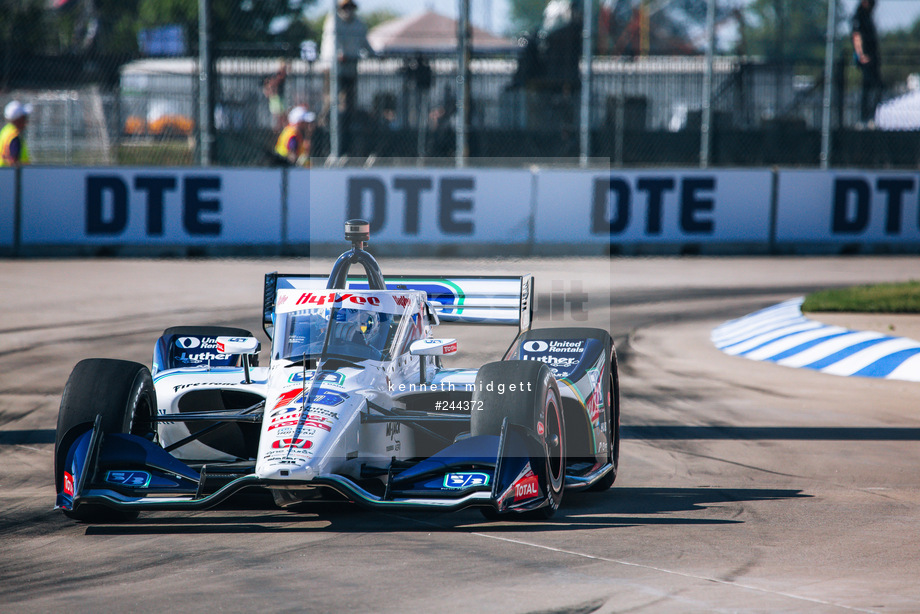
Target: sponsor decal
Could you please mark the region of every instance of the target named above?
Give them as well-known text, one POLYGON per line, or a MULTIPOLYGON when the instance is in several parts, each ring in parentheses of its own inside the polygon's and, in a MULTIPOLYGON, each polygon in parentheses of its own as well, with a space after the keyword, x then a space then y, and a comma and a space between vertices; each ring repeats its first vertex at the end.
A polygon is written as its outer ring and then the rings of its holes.
POLYGON ((538 353, 546 351, 549 347, 548 343, 544 341, 535 340, 523 343, 523 349, 528 352, 538 353))
POLYGON ((312 447, 312 441, 308 439, 296 438, 297 439, 284 438, 283 439, 277 440, 272 443, 272 448, 275 449, 289 448, 298 449, 308 449, 312 447))
POLYGON ((403 296, 394 296, 393 298, 396 304, 404 308, 409 305, 410 301, 409 297, 403 296))
POLYGON ((544 425, 542 421, 538 421, 537 426, 537 431, 538 435, 543 435, 545 431, 545 429, 544 425))
POLYGON ((266 452, 262 457, 265 462, 285 464, 297 464, 298 461, 290 459, 291 456, 304 458, 313 456, 312 443, 308 447, 305 443, 300 447, 296 446, 292 447, 288 446, 286 447, 281 444, 276 448, 273 448, 266 452))
POLYGON ((593 424, 598 424, 600 414, 603 407, 603 399, 602 380, 597 375, 596 371, 591 371, 591 378, 595 380, 593 390, 586 403, 586 409, 593 424))
POLYGON ((449 473, 444 476, 443 488, 448 489, 463 489, 476 486, 485 486, 489 484, 490 475, 480 472, 464 472, 462 473, 449 473))
MULTIPOLYGON (((329 371, 324 371, 319 373, 321 382, 325 385, 342 386, 345 380, 345 375, 337 372, 329 371)), ((291 374, 288 379, 288 383, 300 383, 313 381, 317 376, 316 371, 310 371, 305 374, 302 372, 296 372, 291 374)))
POLYGON ((540 361, 550 367, 554 374, 558 377, 567 375, 576 368, 586 347, 586 340, 531 340, 522 344, 522 359, 540 361))
POLYGON ((286 406, 290 404, 304 393, 302 389, 293 389, 283 393, 278 397, 278 401, 273 409, 278 409, 281 407, 286 406))
MULTIPOLYGON (((289 420, 298 419, 302 416, 302 411, 300 408, 296 408, 282 415, 272 418, 271 423, 275 423, 284 420, 289 420)), ((323 422, 329 422, 329 419, 323 416, 310 413, 304 417, 307 420, 311 420, 323 422)))
MULTIPOLYGON (((300 421, 298 420, 289 420, 270 425, 266 431, 271 431, 283 427, 296 427, 300 421)), ((309 427, 319 428, 327 431, 331 431, 331 427, 328 425, 320 422, 305 420, 302 426, 309 427)))
POLYGON ((517 502, 538 497, 540 493, 539 485, 537 476, 530 469, 525 475, 517 480, 512 486, 514 494, 513 502, 517 502))
POLYGON ((585 342, 584 340, 569 341, 563 340, 553 340, 549 342, 549 352, 574 353, 580 353, 584 350, 585 342))
MULTIPOLYGON (((345 393, 329 390, 319 389, 310 400, 311 406, 315 405, 336 406, 342 404, 349 396, 345 393)), ((282 394, 279 398, 273 410, 289 405, 304 404, 303 389, 293 389, 282 394)))
POLYGON ((311 292, 302 293, 294 305, 305 305, 307 304, 321 306, 326 304, 333 305, 344 303, 348 303, 358 305, 365 305, 380 306, 380 298, 373 296, 367 297, 356 295, 349 293, 339 293, 335 292, 318 294, 311 292))
POLYGON ((73 475, 69 472, 64 471, 63 480, 63 490, 65 494, 72 497, 74 494, 74 484, 73 475))
MULTIPOLYGON (((338 413, 318 406, 312 406, 308 409, 311 419, 318 419, 322 418, 326 421, 338 420, 338 413)), ((283 416, 286 420, 294 416, 300 416, 303 408, 300 406, 292 406, 274 411, 269 415, 273 420, 283 416)))
POLYGON ((548 355, 543 356, 534 356, 526 357, 523 359, 538 361, 542 362, 551 368, 568 369, 577 365, 579 359, 572 357, 559 357, 548 355))
POLYGON ((219 387, 236 386, 242 382, 199 382, 184 384, 180 384, 173 387, 174 393, 188 388, 199 387, 219 387))
POLYGON ((456 352, 458 348, 457 342, 455 342, 450 344, 444 345, 442 349, 442 353, 446 355, 451 354, 456 352))
POLYGON ((214 337, 194 337, 188 336, 186 337, 180 337, 175 340, 175 345, 181 349, 190 350, 194 349, 209 350, 216 350, 218 346, 217 339, 214 337))
POLYGON ((149 484, 151 480, 151 474, 143 471, 108 471, 104 480, 108 483, 121 485, 136 488, 146 488, 149 484))
POLYGON ((193 354, 183 353, 175 358, 177 360, 184 363, 196 363, 213 360, 227 360, 231 358, 230 354, 206 352, 201 352, 193 354))

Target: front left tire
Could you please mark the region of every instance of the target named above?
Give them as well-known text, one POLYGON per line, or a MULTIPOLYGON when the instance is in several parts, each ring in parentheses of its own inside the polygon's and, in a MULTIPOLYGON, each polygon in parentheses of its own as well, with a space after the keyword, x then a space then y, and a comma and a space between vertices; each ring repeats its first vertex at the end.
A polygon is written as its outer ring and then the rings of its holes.
MULTIPOLYGON (((54 463, 56 488, 59 493, 62 486, 65 458, 68 450, 77 437, 92 427, 97 415, 101 416, 101 433, 126 433, 152 439, 155 434, 154 418, 158 409, 151 374, 145 365, 128 361, 109 359, 85 359, 75 366, 65 386, 59 411, 56 434, 54 463)), ((105 522, 130 520, 137 517, 137 512, 115 510, 104 505, 84 504, 73 510, 63 510, 66 516, 84 522, 105 522)))

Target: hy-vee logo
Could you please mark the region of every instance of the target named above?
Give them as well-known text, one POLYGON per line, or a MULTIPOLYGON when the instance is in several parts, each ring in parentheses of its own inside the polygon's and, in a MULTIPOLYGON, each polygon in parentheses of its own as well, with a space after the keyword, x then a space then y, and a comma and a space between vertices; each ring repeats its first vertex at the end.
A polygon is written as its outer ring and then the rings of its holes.
POLYGON ((301 305, 308 304, 320 306, 327 304, 331 305, 348 302, 360 305, 368 304, 374 306, 380 306, 380 298, 372 296, 370 297, 359 296, 349 293, 338 293, 334 292, 326 294, 316 294, 312 292, 302 293, 294 305, 301 305))

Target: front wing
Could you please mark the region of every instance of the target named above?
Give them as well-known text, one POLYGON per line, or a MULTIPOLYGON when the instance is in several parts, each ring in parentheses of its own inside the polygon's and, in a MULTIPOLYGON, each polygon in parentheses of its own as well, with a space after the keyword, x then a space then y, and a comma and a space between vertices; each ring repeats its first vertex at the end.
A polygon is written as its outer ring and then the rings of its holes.
POLYGON ((452 511, 472 506, 490 507, 499 513, 531 511, 548 505, 545 452, 539 439, 526 428, 505 422, 500 436, 469 437, 452 444, 432 456, 414 463, 392 463, 387 467, 384 493, 376 494, 348 476, 332 474, 319 476, 309 481, 295 480, 271 481, 259 479, 251 470, 236 471, 233 465, 206 465, 198 470, 184 464, 154 443, 136 435, 102 433, 98 417, 95 425, 77 438, 67 451, 61 490, 57 495, 56 508, 75 512, 84 504, 126 510, 193 510, 213 507, 239 491, 253 487, 291 489, 329 489, 364 507, 379 509, 422 509, 452 511))

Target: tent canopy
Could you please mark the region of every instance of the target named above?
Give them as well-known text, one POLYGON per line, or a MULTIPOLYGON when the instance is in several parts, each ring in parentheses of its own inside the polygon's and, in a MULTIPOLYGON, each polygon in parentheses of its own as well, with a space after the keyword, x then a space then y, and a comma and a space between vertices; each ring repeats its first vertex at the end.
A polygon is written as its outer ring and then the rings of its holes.
MULTIPOLYGON (((441 53, 455 51, 458 45, 457 40, 458 21, 431 11, 427 11, 384 22, 369 31, 368 41, 377 53, 441 53)), ((479 52, 488 51, 509 51, 515 48, 514 42, 473 26, 472 31, 472 49, 479 52)))

